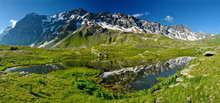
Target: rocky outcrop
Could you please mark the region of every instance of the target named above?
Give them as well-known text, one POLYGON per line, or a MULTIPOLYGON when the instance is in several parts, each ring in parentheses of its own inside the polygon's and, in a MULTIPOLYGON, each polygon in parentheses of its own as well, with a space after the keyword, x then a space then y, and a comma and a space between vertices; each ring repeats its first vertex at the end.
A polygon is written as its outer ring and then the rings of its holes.
POLYGON ((99 25, 101 28, 117 30, 124 32, 147 33, 154 33, 161 34, 168 37, 173 39, 188 40, 200 40, 206 37, 200 33, 195 33, 191 31, 191 29, 183 25, 168 26, 157 23, 139 19, 132 16, 128 16, 120 13, 115 14, 107 13, 96 13, 98 14, 88 12, 82 9, 74 9, 76 10, 67 11, 53 15, 49 16, 44 15, 40 15, 33 13, 26 15, 23 19, 18 22, 16 26, 8 31, 2 39, 0 43, 2 44, 19 45, 28 45, 42 47, 47 47, 47 45, 54 44, 59 41, 66 37, 67 35, 83 26, 99 25))
POLYGON ((162 34, 170 38, 176 39, 187 40, 200 40, 205 38, 205 34, 201 33, 196 32, 198 33, 191 32, 193 31, 188 27, 184 25, 177 25, 173 26, 169 26, 163 27, 163 30, 161 31, 166 31, 161 33, 162 34))
POLYGON ((216 52, 210 51, 208 51, 204 53, 203 56, 207 56, 208 57, 216 55, 216 52))

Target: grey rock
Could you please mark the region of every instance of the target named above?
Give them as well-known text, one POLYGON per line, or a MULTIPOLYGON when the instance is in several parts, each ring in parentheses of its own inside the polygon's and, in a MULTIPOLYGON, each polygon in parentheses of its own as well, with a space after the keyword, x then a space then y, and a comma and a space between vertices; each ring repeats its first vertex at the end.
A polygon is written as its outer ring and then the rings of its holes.
POLYGON ((216 55, 216 52, 210 51, 208 51, 204 53, 203 56, 207 56, 207 57, 216 55))

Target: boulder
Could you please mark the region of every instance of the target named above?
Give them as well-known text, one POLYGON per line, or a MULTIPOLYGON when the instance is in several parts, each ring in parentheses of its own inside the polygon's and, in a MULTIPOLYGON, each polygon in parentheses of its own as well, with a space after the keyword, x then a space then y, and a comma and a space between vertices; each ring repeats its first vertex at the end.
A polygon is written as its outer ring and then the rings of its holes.
POLYGON ((204 53, 203 56, 207 56, 208 57, 213 56, 217 53, 212 51, 208 51, 204 53))

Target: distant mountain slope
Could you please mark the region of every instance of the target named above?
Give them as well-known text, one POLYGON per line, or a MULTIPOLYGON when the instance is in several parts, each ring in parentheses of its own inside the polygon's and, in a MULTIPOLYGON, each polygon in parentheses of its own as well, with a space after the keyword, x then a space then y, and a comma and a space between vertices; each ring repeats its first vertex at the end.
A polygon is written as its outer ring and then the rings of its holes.
POLYGON ((62 40, 55 44, 54 45, 53 47, 61 48, 65 48, 82 47, 80 48, 89 47, 103 45, 118 45, 116 46, 122 45, 126 45, 140 47, 149 47, 151 48, 157 46, 161 48, 165 47, 163 46, 167 46, 171 47, 175 44, 182 43, 185 41, 175 40, 174 40, 159 34, 152 34, 138 33, 126 32, 122 32, 114 30, 105 29, 98 25, 93 25, 91 26, 83 27, 78 30, 77 31, 70 34, 69 34, 67 38, 62 40))
POLYGON ((19 21, 18 22, 15 27, 9 30, 2 39, 1 42, 1 44, 19 45, 28 45, 32 43, 32 42, 37 40, 42 34, 41 35, 43 28, 42 23, 42 19, 46 18, 46 16, 37 15, 37 14, 32 13, 27 15, 25 17, 19 21))
MULTIPOLYGON (((94 25, 97 25, 104 29, 108 29, 115 30, 123 32, 142 33, 155 34, 161 34, 168 37, 173 39, 186 40, 199 40, 205 38, 205 35, 199 33, 195 33, 191 31, 191 29, 183 25, 168 26, 157 23, 139 19, 132 16, 127 16, 123 14, 99 13, 96 14, 88 12, 82 9, 76 9, 71 11, 67 11, 57 14, 50 16, 40 15, 33 13, 26 15, 23 19, 18 22, 16 26, 6 33, 0 42, 0 44, 13 45, 20 45, 40 47, 52 47, 58 42, 65 38, 66 36, 70 35, 75 31, 82 27, 86 27, 94 25)), ((92 30, 91 34, 98 32, 100 32, 96 30, 92 30)))

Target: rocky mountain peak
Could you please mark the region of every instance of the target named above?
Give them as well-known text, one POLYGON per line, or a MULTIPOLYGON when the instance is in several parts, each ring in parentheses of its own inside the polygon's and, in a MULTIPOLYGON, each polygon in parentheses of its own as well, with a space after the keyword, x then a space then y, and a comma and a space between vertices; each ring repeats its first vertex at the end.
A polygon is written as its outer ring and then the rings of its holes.
POLYGON ((185 32, 192 31, 192 29, 187 26, 182 24, 177 24, 179 25, 170 26, 168 27, 172 28, 181 32, 185 32))
POLYGON ((62 39, 65 37, 59 36, 64 32, 71 32, 75 31, 83 26, 97 25, 105 29, 110 29, 124 32, 145 33, 157 34, 161 34, 168 37, 173 39, 188 40, 199 40, 205 38, 205 36, 201 34, 192 32, 190 28, 184 25, 179 25, 167 26, 156 22, 152 22, 127 15, 119 13, 111 13, 107 12, 97 13, 92 13, 80 8, 75 10, 66 11, 53 15, 45 16, 47 15, 41 15, 34 13, 27 14, 26 16, 17 23, 16 28, 11 29, 1 40, 1 44, 5 44, 28 45, 38 45, 48 43, 48 42, 62 39))
POLYGON ((26 18, 28 16, 39 16, 39 14, 34 12, 26 14, 26 18))
POLYGON ((66 14, 77 15, 83 16, 84 15, 89 12, 87 12, 87 11, 81 8, 76 9, 72 10, 71 10, 67 12, 66 13, 66 14))

